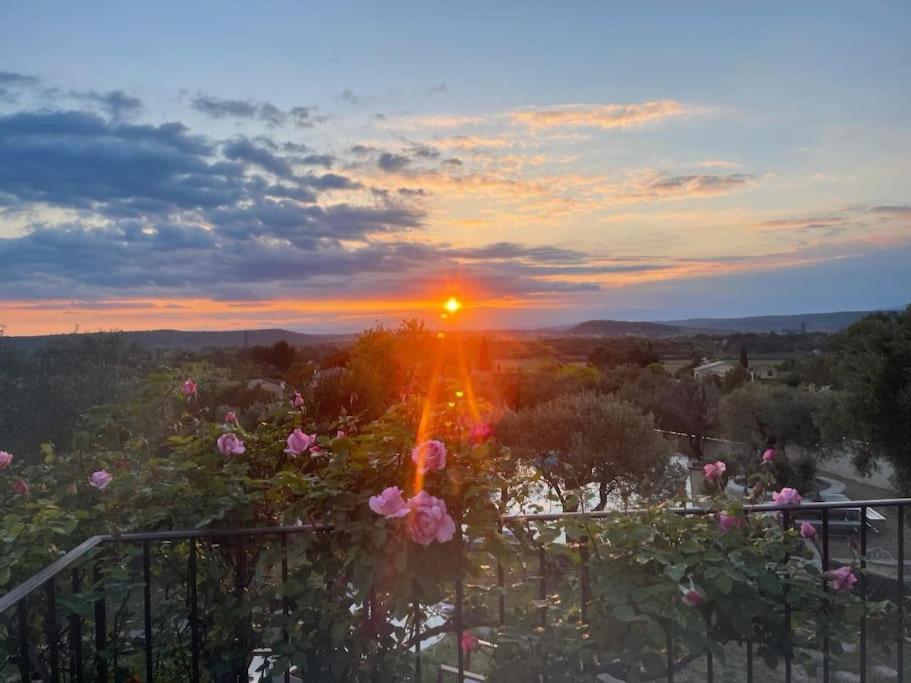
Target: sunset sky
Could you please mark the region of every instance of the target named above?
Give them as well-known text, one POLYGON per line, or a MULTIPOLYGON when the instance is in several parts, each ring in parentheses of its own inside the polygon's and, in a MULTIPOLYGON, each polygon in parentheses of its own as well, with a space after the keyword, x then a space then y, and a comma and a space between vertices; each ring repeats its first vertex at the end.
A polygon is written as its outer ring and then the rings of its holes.
POLYGON ((369 2, 17 3, 0 0, 0 322, 11 335, 103 329, 219 329, 281 327, 304 331, 350 331, 412 315, 435 319, 448 295, 464 300, 463 325, 474 327, 537 327, 600 318, 659 320, 894 307, 911 300, 911 3, 849 2, 502 2, 493 3, 369 2))

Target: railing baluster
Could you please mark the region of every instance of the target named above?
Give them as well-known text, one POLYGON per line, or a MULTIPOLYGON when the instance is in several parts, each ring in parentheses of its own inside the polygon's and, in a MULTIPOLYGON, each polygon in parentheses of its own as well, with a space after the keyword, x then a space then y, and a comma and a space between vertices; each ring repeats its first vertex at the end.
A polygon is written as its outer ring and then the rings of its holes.
MULTIPOLYGON (((822 514, 822 531, 823 539, 822 568, 823 572, 829 571, 830 565, 829 536, 829 509, 823 509, 822 514)), ((827 618, 823 641, 823 683, 829 683, 830 679, 830 645, 829 632, 830 624, 827 618)), ((823 588, 827 591, 827 584, 823 579, 823 588)), ((828 615, 828 606, 827 604, 825 610, 828 615)))
MULTIPOLYGON (((791 683, 792 677, 792 645, 791 640, 792 636, 791 625, 791 614, 790 605, 785 593, 784 613, 785 611, 785 626, 787 634, 787 646, 785 654, 785 679, 786 683, 791 683)), ((782 522, 785 532, 791 528, 791 516, 789 510, 782 510, 782 522)))
POLYGON ((542 603, 540 607, 540 627, 546 627, 547 623, 547 607, 546 603, 547 599, 546 572, 546 553, 543 545, 539 547, 539 599, 542 603))
POLYGON ((188 579, 190 610, 189 618, 191 631, 191 677, 192 683, 199 683, 200 678, 199 663, 199 641, 198 618, 197 569, 197 544, 195 538, 190 540, 188 568, 188 579))
POLYGON ((866 612, 867 590, 866 565, 867 543, 867 506, 861 506, 861 544, 860 551, 861 575, 860 579, 861 589, 861 596, 864 608, 861 615, 860 632, 860 675, 861 683, 866 683, 866 612))
POLYGON ((50 677, 51 683, 59 683, 59 658, 58 633, 56 615, 56 599, 55 580, 52 578, 46 582, 45 586, 47 597, 46 633, 48 640, 48 653, 50 669, 49 673, 50 677))
MULTIPOLYGON (((75 612, 71 612, 70 617, 69 643, 71 660, 71 664, 70 679, 76 683, 83 683, 84 678, 82 652, 82 618, 75 612)), ((77 596, 80 591, 80 577, 78 569, 73 569, 71 573, 71 585, 73 597, 77 596)))
POLYGON ((28 625, 28 597, 24 597, 17 606, 18 628, 18 662, 22 683, 27 683, 31 678, 30 671, 28 625))
POLYGON ((142 546, 143 579, 144 581, 143 593, 144 607, 144 642, 146 677, 146 682, 151 683, 154 679, 154 674, 152 648, 153 648, 152 633, 151 602, 151 582, 150 559, 150 544, 149 540, 144 540, 142 546))
POLYGON ((588 606, 591 599, 589 563, 590 557, 587 538, 580 539, 580 570, 581 592, 581 616, 583 622, 587 622, 588 613, 588 606))
POLYGON ((897 567, 898 589, 898 617, 897 640, 897 662, 899 674, 899 680, 904 681, 904 605, 905 595, 904 572, 904 505, 898 504, 898 563, 897 567))
MULTIPOLYGON (((706 679, 708 683, 713 683, 714 679, 714 659, 711 650, 707 648, 706 651, 706 679)), ((709 638, 710 630, 710 623, 708 619, 706 619, 706 637, 709 638)))
POLYGON ((106 683, 108 679, 108 669, 106 659, 102 653, 107 646, 106 609, 105 590, 100 562, 100 560, 96 560, 93 569, 93 582, 102 595, 94 603, 94 612, 96 675, 97 683, 106 683))
MULTIPOLYGON (((288 628, 287 621, 290 615, 290 605, 289 600, 285 591, 288 579, 288 535, 286 532, 281 534, 281 542, 282 558, 281 562, 282 582, 282 610, 285 621, 283 628, 283 640, 287 648, 290 642, 290 636, 288 628)), ((290 683, 290 667, 291 663, 289 659, 289 665, 284 674, 284 683, 290 683)))
POLYGON ((415 645, 415 660, 414 665, 415 677, 415 681, 419 683, 422 678, 422 658, 421 649, 420 628, 421 612, 419 603, 416 599, 413 605, 413 638, 415 645))
POLYGON ((458 575, 455 583, 456 601, 454 617, 456 637, 456 641, 458 676, 459 681, 464 681, 464 653, 461 644, 461 640, 463 632, 463 583, 460 575, 458 575))
POLYGON ((747 667, 747 683, 753 683, 753 644, 752 639, 748 639, 746 643, 747 667))
MULTIPOLYGON (((499 588, 498 603, 498 622, 499 626, 505 625, 505 568, 498 552, 497 561, 497 584, 499 588)), ((502 542, 503 525, 502 517, 498 522, 498 533, 502 542)))

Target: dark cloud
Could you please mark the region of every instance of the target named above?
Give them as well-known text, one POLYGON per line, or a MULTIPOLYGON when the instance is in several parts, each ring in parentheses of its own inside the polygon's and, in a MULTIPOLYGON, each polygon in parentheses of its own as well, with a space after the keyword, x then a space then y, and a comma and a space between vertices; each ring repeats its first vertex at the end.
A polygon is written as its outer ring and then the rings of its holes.
POLYGON ((877 206, 872 208, 871 212, 884 215, 897 217, 902 216, 911 216, 911 206, 902 206, 897 205, 893 206, 877 206))
POLYGON ((72 92, 71 96, 77 99, 96 104, 113 119, 121 121, 133 118, 141 113, 144 108, 143 102, 140 98, 130 95, 121 90, 114 90, 103 93, 93 91, 83 92, 72 92))
POLYGON ((0 101, 4 102, 13 103, 17 102, 17 95, 21 90, 37 86, 41 81, 36 77, 12 72, 0 71, 0 101))
POLYGON ((427 145, 419 144, 414 144, 405 150, 406 153, 416 158, 423 159, 436 159, 440 157, 440 151, 427 145))
POLYGON ((398 232, 404 227, 420 227, 421 215, 398 207, 366 207, 343 205, 325 208, 267 201, 253 206, 219 211, 212 215, 220 226, 214 231, 198 225, 160 224, 152 230, 141 222, 127 220, 105 228, 92 228, 76 223, 56 227, 36 226, 25 236, 0 240, 0 260, 5 264, 0 297, 20 299, 121 296, 183 295, 204 293, 215 298, 271 298, 285 296, 322 295, 328 287, 337 286, 346 293, 406 290, 419 281, 437 282, 441 272, 455 269, 490 288, 506 293, 589 291, 599 288, 595 283, 561 281, 559 275, 615 271, 619 265, 585 265, 585 254, 553 247, 534 247, 505 243, 476 248, 458 248, 397 240, 364 243, 360 249, 346 249, 338 241, 344 237, 358 238, 366 232, 398 232))
POLYGON ((397 172, 403 170, 411 163, 411 158, 403 155, 386 152, 382 152, 378 157, 376 162, 378 167, 385 172, 397 172))
POLYGON ((40 202, 83 209, 159 205, 169 209, 206 207, 238 200, 243 193, 245 181, 242 167, 230 163, 209 161, 216 149, 206 138, 190 134, 182 124, 142 125, 112 124, 93 114, 82 112, 26 113, 0 117, 0 191, 15 202, 40 202))
POLYGON ((331 168, 335 161, 334 155, 326 154, 310 154, 305 156, 296 158, 297 162, 304 165, 317 166, 321 166, 325 168, 331 168))
POLYGON ((366 156, 380 151, 376 147, 365 145, 359 144, 353 146, 349 149, 350 153, 351 153, 357 156, 366 156))
POLYGON ((362 100, 362 98, 349 88, 345 88, 338 96, 341 101, 348 104, 355 105, 359 104, 362 100))
POLYGON ((427 89, 427 93, 430 94, 442 93, 448 91, 448 87, 446 82, 442 82, 438 84, 427 89))
POLYGON ((247 138, 240 138, 227 143, 222 148, 223 155, 228 159, 255 165, 279 177, 289 178, 294 174, 290 164, 286 158, 277 156, 267 149, 256 145, 247 138))
POLYGON ((258 102, 250 100, 226 99, 199 93, 191 99, 191 106, 198 111, 212 118, 220 119, 231 118, 259 120, 271 126, 281 126, 288 122, 298 127, 308 128, 324 120, 327 117, 315 116, 316 107, 297 106, 286 111, 268 102, 258 102))

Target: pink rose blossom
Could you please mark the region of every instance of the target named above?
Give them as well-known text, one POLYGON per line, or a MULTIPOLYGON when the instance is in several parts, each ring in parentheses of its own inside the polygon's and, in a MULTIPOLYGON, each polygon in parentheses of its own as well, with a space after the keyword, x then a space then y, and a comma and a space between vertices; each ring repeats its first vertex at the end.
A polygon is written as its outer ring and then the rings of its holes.
POLYGON ((705 478, 709 481, 720 481, 726 470, 726 466, 724 462, 720 461, 716 461, 718 462, 706 464, 704 467, 704 472, 705 478))
POLYGON ((733 515, 728 515, 724 513, 720 513, 718 517, 718 527, 724 534, 735 528, 739 528, 743 526, 745 520, 742 517, 733 515))
POLYGON ((181 387, 182 393, 188 397, 196 395, 198 387, 196 383, 193 379, 188 378, 184 382, 181 387))
POLYGON ((774 448, 768 448, 762 455, 762 459, 763 463, 769 463, 775 461, 777 454, 774 448))
POLYGON ((406 519, 408 532, 412 540, 416 543, 426 546, 435 540, 441 543, 450 542, 455 532, 455 523, 448 513, 444 501, 421 491, 407 502, 412 513, 406 519))
POLYGON ((6 469, 10 465, 13 460, 13 455, 5 451, 0 451, 0 470, 6 469))
POLYGON ((89 478, 90 485, 100 490, 105 489, 114 477, 108 472, 103 469, 93 473, 89 478))
POLYGON ((800 526, 800 535, 804 538, 808 539, 813 538, 817 535, 817 531, 813 524, 807 521, 803 521, 800 526))
POLYGON ((296 428, 287 438, 287 447, 284 452, 293 456, 298 456, 302 454, 316 443, 316 434, 309 435, 305 434, 300 428, 296 428))
POLYGON ((219 452, 225 456, 239 455, 245 452, 244 442, 231 432, 220 436, 217 441, 217 447, 219 452))
POLYGON ((462 652, 469 653, 478 647, 480 643, 476 636, 470 631, 467 630, 462 632, 460 639, 460 645, 462 652))
POLYGON ((838 592, 840 591, 851 590, 858 580, 850 566, 844 566, 834 570, 825 572, 824 577, 829 583, 829 587, 834 591, 838 592))
POLYGON ((779 491, 773 492, 772 497, 774 503, 778 505, 797 505, 801 503, 802 498, 796 489, 788 487, 784 487, 779 491))
POLYGON ((295 408, 301 408, 304 404, 304 400, 300 392, 295 392, 294 396, 292 400, 292 406, 295 408))
POLYGON ((401 489, 397 486, 393 486, 383 490, 381 494, 369 498, 369 507, 373 512, 386 518, 399 518, 409 514, 410 510, 403 497, 401 489))
POLYGON ((28 496, 30 492, 30 488, 28 484, 25 480, 21 479, 17 479, 12 483, 11 487, 13 491, 20 495, 24 496, 28 496))
POLYGON ((704 602, 704 596, 699 591, 693 588, 683 590, 683 600, 686 605, 693 607, 698 606, 704 602))
POLYGON ((428 440, 419 445, 412 450, 411 460, 417 465, 418 472, 425 473, 431 471, 443 469, 446 464, 446 447, 441 441, 435 440, 428 440))
POLYGON ((469 433, 469 440, 474 445, 479 445, 484 443, 492 437, 493 433, 493 426, 489 423, 479 423, 472 426, 469 433))
POLYGON ((341 438, 345 438, 348 434, 344 431, 339 429, 337 432, 336 438, 341 439, 341 438))
POLYGON ((237 424, 238 420, 235 411, 227 411, 224 417, 224 423, 229 424, 237 424))

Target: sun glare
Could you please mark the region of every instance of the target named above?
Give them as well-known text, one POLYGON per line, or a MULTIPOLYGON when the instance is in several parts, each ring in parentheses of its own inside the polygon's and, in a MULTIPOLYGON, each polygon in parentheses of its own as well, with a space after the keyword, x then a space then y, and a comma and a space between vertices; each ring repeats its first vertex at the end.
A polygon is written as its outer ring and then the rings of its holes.
POLYGON ((450 313, 455 313, 462 308, 462 304, 456 297, 452 296, 444 303, 444 308, 450 313))

